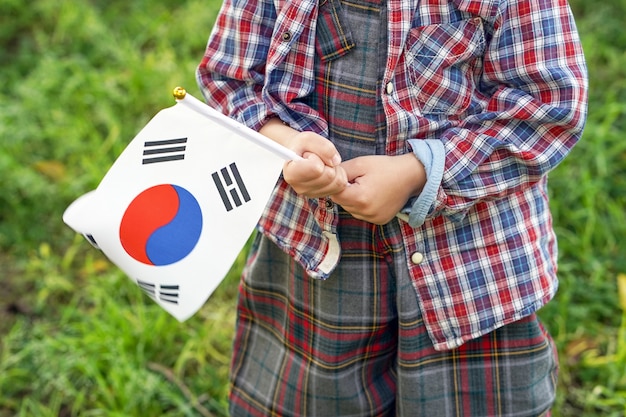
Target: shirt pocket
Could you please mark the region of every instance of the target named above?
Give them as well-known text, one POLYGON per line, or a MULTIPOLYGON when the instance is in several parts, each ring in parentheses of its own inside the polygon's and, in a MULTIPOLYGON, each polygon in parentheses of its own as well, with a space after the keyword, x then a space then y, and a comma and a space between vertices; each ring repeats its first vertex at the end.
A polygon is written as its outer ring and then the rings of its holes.
POLYGON ((343 8, 340 0, 321 0, 317 22, 316 43, 316 50, 318 54, 323 62, 331 61, 347 54, 355 45, 350 29, 343 16, 343 8))
POLYGON ((406 51, 406 59, 410 80, 412 96, 417 100, 419 107, 424 114, 438 114, 453 115, 462 113, 469 107, 482 64, 482 58, 485 48, 485 37, 482 18, 477 17, 451 23, 429 25, 415 28, 410 31, 406 51))

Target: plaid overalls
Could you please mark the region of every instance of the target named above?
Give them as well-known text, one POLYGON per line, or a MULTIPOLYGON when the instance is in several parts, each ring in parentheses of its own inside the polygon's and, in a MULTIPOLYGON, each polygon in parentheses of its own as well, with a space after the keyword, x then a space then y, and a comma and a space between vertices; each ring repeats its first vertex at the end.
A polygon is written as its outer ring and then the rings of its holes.
MULTIPOLYGON (((469 342, 454 350, 439 352, 434 349, 422 321, 417 295, 408 273, 405 252, 397 218, 382 227, 355 219, 340 208, 340 219, 337 231, 342 247, 342 258, 335 272, 326 281, 311 279, 296 262, 259 233, 256 239, 240 287, 237 328, 232 366, 231 412, 232 416, 381 416, 392 415, 438 417, 457 416, 529 416, 548 415, 555 393, 557 362, 551 339, 534 315, 469 342)), ((317 90, 306 99, 307 104, 319 109, 329 122, 330 136, 345 160, 367 154, 384 153, 386 137, 385 120, 379 99, 386 52, 386 7, 377 0, 321 0, 317 32, 317 90)))

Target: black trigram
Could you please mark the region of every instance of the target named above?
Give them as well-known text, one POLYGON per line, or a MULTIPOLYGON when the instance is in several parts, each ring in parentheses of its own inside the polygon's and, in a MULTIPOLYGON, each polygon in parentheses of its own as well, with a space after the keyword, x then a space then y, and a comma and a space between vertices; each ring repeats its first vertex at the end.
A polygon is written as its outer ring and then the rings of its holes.
POLYGON ((145 141, 144 146, 142 164, 148 164, 181 160, 185 159, 185 154, 187 138, 176 138, 178 139, 173 139, 150 141, 145 141))
POLYGON ((156 286, 153 284, 148 283, 140 280, 136 280, 138 285, 150 298, 155 299, 156 297, 156 286))
POLYGON ((178 304, 179 290, 179 285, 161 285, 159 291, 159 300, 170 303, 178 304))
POLYGON ((83 235, 92 246, 100 250, 100 249, 94 237, 90 234, 85 233, 83 235))
POLYGON ((138 286, 151 298, 155 300, 157 299, 169 303, 178 304, 179 292, 179 285, 162 285, 158 286, 141 280, 137 280, 138 286))
POLYGON ((228 211, 232 210, 234 206, 238 207, 251 200, 250 196, 240 175, 235 163, 231 163, 228 167, 225 167, 220 170, 213 173, 212 177, 226 209, 228 211))

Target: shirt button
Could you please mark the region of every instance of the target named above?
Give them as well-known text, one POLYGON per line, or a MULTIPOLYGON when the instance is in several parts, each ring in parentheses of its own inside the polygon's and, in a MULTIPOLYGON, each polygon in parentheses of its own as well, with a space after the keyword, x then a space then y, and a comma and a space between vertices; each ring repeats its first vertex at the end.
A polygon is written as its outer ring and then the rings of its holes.
POLYGON ((386 93, 388 94, 392 94, 394 90, 394 86, 392 82, 390 82, 386 84, 386 93))
POLYGON ((293 35, 289 32, 284 32, 282 35, 282 39, 283 41, 287 41, 291 40, 292 36, 293 35))
POLYGON ((329 198, 328 197, 325 201, 325 207, 328 209, 332 209, 334 206, 334 202, 329 198))
POLYGON ((416 252, 411 255, 411 262, 416 265, 419 265, 424 259, 424 258, 423 254, 419 252, 416 252))

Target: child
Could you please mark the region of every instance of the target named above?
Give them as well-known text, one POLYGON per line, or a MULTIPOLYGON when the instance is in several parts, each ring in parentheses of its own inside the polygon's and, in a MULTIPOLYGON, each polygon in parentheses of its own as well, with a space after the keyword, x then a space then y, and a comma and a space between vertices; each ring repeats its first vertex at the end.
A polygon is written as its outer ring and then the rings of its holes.
POLYGON ((262 218, 240 287, 237 327, 232 364, 230 405, 232 416, 549 416, 555 393, 557 362, 553 343, 534 313, 556 293, 556 241, 548 208, 547 173, 559 164, 581 136, 586 114, 586 68, 574 21, 566 0, 303 0, 297 1, 225 0, 196 75, 208 104, 301 154, 304 161, 289 161, 262 218))

